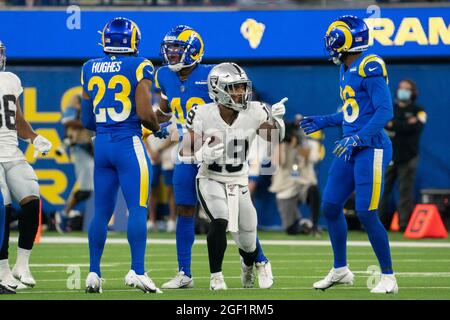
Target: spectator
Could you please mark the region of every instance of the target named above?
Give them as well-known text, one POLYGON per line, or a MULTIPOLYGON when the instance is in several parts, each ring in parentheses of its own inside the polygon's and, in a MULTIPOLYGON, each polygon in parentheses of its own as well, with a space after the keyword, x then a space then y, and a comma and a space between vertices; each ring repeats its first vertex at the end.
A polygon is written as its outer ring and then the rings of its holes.
POLYGON ((314 166, 320 159, 320 144, 317 140, 311 139, 303 135, 299 135, 300 131, 295 123, 286 124, 286 135, 284 140, 279 147, 279 168, 272 178, 272 184, 269 189, 270 192, 276 193, 277 204, 283 226, 288 234, 293 235, 311 232, 316 235, 320 235, 317 223, 320 207, 320 194, 317 184, 317 178, 314 166), (312 215, 312 221, 307 219, 303 219, 298 208, 299 203, 307 203, 311 209, 312 215))
POLYGON ((65 232, 73 230, 81 230, 82 226, 82 217, 78 211, 73 210, 78 204, 89 199, 93 191, 93 173, 94 165, 92 136, 90 131, 84 128, 80 120, 81 106, 81 96, 77 95, 73 97, 70 105, 64 110, 61 122, 65 128, 65 138, 63 142, 63 146, 57 149, 56 153, 60 155, 66 152, 65 148, 69 149, 74 164, 76 181, 78 188, 73 190, 68 199, 65 208, 61 211, 56 212, 55 220, 56 218, 55 226, 58 232, 65 232))
POLYGON ((394 105, 394 118, 387 124, 386 129, 391 139, 393 146, 393 159, 385 174, 385 185, 383 197, 380 206, 380 216, 382 221, 386 228, 389 228, 393 214, 388 209, 388 199, 397 178, 399 187, 400 199, 397 207, 399 216, 399 227, 401 232, 405 231, 411 214, 414 208, 413 191, 415 175, 418 162, 419 148, 419 139, 426 120, 427 116, 422 107, 416 104, 418 92, 415 82, 411 80, 401 80, 398 85, 396 101, 394 105))

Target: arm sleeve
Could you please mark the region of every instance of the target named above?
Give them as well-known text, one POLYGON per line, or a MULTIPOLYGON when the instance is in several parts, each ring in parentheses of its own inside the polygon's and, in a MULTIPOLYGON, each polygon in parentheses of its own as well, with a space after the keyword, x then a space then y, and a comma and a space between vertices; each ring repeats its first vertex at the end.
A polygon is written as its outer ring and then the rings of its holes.
POLYGON ((341 126, 343 121, 343 111, 324 116, 327 126, 328 127, 341 126))
POLYGON ((392 101, 390 91, 385 79, 381 76, 375 76, 373 77, 368 77, 363 80, 363 86, 367 91, 375 109, 375 113, 370 120, 358 133, 358 135, 363 142, 382 131, 387 123, 393 116, 393 112, 392 101))
POLYGON ((161 68, 160 68, 156 71, 155 76, 155 88, 158 90, 160 90, 161 96, 163 99, 167 100, 167 96, 164 88, 163 85, 160 80, 161 80, 161 68))
POLYGON ((90 100, 82 99, 81 117, 81 121, 84 127, 87 129, 94 131, 96 130, 96 123, 95 116, 93 112, 93 108, 92 101, 90 100))
POLYGON ((10 73, 13 80, 14 86, 15 87, 14 90, 15 91, 14 94, 16 97, 17 100, 23 92, 23 89, 20 78, 16 75, 12 73, 10 73))

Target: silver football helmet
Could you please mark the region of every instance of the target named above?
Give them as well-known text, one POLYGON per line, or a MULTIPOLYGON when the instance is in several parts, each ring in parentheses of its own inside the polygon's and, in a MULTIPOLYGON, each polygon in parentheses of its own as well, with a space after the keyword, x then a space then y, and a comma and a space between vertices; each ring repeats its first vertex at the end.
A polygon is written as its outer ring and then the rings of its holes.
POLYGON ((239 111, 246 110, 251 99, 252 93, 252 84, 244 70, 241 67, 234 63, 222 63, 215 66, 210 72, 208 76, 208 91, 210 98, 219 104, 239 112, 239 111), (239 93, 238 86, 243 84, 245 85, 245 90, 240 92, 239 93), (232 96, 237 96, 237 94, 241 96, 238 102, 234 101, 232 96))
POLYGON ((0 71, 4 71, 6 66, 6 48, 4 44, 0 41, 0 71))

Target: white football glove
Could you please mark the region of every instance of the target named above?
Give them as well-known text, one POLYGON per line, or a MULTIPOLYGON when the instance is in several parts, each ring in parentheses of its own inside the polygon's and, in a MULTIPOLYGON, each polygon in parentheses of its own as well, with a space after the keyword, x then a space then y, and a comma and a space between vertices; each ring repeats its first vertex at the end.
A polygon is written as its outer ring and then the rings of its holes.
POLYGON ((280 136, 279 137, 280 141, 284 140, 285 134, 285 124, 283 119, 284 113, 285 115, 286 109, 284 103, 288 101, 287 97, 283 98, 279 102, 272 105, 271 111, 273 120, 274 120, 279 131, 280 136))
POLYGON ((44 137, 40 135, 38 135, 33 141, 33 145, 35 149, 34 154, 34 159, 35 157, 36 159, 40 152, 44 157, 50 151, 52 147, 52 143, 44 137))
POLYGON ((195 154, 196 160, 199 162, 204 162, 208 164, 212 164, 213 163, 217 160, 223 157, 224 151, 224 144, 220 143, 212 147, 208 146, 212 138, 208 137, 202 146, 195 154))
POLYGON ((286 111, 284 103, 288 101, 288 99, 289 98, 285 97, 278 102, 272 105, 271 112, 272 110, 272 116, 275 118, 279 119, 283 118, 284 115, 286 111))

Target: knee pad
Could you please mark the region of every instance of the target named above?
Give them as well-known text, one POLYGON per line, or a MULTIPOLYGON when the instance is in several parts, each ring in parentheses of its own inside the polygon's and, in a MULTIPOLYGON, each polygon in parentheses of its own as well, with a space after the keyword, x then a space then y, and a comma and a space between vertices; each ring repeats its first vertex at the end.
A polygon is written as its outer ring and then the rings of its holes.
POLYGON ((333 219, 338 216, 343 209, 343 206, 341 205, 331 203, 327 202, 323 202, 322 205, 322 211, 327 219, 333 219))
POLYGON ((90 195, 91 195, 91 191, 83 191, 79 190, 74 194, 74 198, 79 202, 89 199, 90 195))

